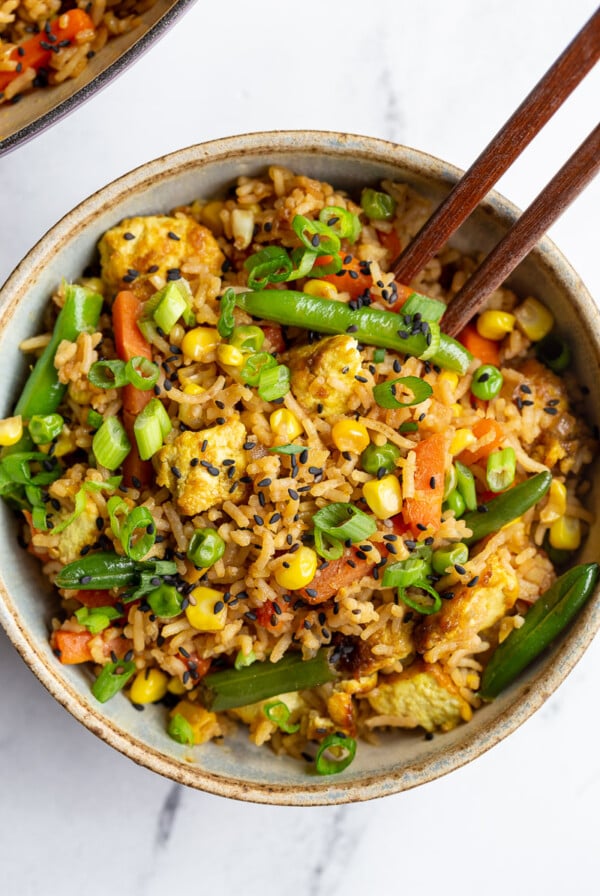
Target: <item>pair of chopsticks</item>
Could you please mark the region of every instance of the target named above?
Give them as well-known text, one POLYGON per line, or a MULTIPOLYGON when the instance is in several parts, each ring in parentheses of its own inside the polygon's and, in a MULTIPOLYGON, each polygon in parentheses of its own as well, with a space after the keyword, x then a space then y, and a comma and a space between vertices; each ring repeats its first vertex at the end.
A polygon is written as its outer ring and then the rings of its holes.
MULTIPOLYGON (((488 145, 407 247, 392 264, 392 269, 399 282, 409 283, 471 213, 479 202, 548 121, 600 58, 600 10, 599 8, 488 145)), ((567 207, 593 178, 600 168, 600 125, 598 125, 526 210, 452 300, 442 319, 443 331, 454 336, 465 326, 489 296, 514 269, 567 207)))

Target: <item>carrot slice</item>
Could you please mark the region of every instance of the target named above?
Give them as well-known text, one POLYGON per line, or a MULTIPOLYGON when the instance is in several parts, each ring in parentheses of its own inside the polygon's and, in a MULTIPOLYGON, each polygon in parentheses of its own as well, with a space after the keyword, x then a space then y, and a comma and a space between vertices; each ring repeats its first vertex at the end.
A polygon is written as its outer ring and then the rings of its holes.
POLYGON ((311 605, 318 605, 328 600, 336 595, 342 587, 346 587, 366 576, 375 565, 373 561, 357 556, 357 548, 349 548, 339 559, 331 561, 323 569, 318 569, 314 578, 307 588, 300 589, 297 593, 307 603, 311 605))
POLYGON ((414 480, 415 496, 404 499, 402 509, 403 518, 416 536, 423 526, 436 530, 440 527, 444 486, 444 479, 446 448, 446 439, 444 433, 436 433, 415 444, 416 464, 414 480))
POLYGON ((90 632, 75 632, 63 630, 58 630, 52 634, 50 643, 54 651, 62 664, 68 665, 84 663, 92 660, 92 655, 89 646, 89 644, 93 636, 90 632))
POLYGON ((459 461, 468 466, 488 457, 492 452, 498 450, 504 441, 505 436, 503 426, 498 422, 488 418, 483 418, 473 425, 472 430, 478 440, 493 432, 493 439, 484 445, 474 450, 466 449, 459 455, 459 461))
POLYGON ((498 366, 500 360, 499 349, 499 343, 481 336, 473 323, 469 323, 463 329, 457 337, 458 341, 464 345, 474 356, 484 364, 489 364, 498 366))

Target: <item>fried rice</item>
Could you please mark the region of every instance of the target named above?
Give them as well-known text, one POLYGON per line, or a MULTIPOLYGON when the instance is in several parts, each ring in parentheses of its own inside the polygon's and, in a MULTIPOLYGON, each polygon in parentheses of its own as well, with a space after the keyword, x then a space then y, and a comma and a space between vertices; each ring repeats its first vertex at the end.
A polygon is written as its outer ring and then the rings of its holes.
MULTIPOLYGON (((317 266, 294 285, 350 305, 401 311, 402 294, 387 268, 431 213, 429 202, 404 184, 385 182, 377 188, 393 199, 393 213, 382 219, 368 218, 355 196, 281 167, 270 167, 261 178, 240 177, 226 198, 198 200, 169 214, 127 219, 102 236, 96 275, 80 281, 105 298, 97 328, 59 346, 53 363, 66 392, 59 410, 64 425, 43 451, 57 459, 59 471, 44 495, 49 525, 38 529, 26 510, 25 542, 52 583, 66 566, 100 551, 123 556, 128 545, 108 504, 117 495, 124 503, 120 513, 146 507, 155 536, 143 560, 168 560, 176 570, 167 580, 180 601, 175 612, 161 617, 146 594, 130 602, 126 587, 95 591, 60 588, 61 612, 54 620, 51 641, 58 662, 86 662, 95 676, 112 663, 132 666, 123 691, 137 706, 162 702, 170 735, 191 745, 226 736, 241 721, 255 744, 310 761, 328 736, 375 741, 380 730, 420 728, 428 736, 468 721, 481 702, 477 694, 486 661, 556 577, 547 538, 557 520, 568 518, 584 530, 592 518, 580 500, 588 489, 585 471, 596 445, 578 409, 583 391, 568 371, 558 376, 538 361, 519 314, 525 299, 504 286, 490 297, 487 309, 506 313, 511 325, 493 344, 504 383, 488 401, 475 398, 470 387, 483 359, 475 357, 463 375, 399 352, 359 344, 351 335, 325 336, 260 320, 265 350, 290 371, 289 391, 270 401, 241 377, 240 361, 218 330, 225 290, 239 294, 248 289, 248 258, 266 246, 302 249, 292 223, 299 214, 313 221, 326 206, 351 213, 361 224, 356 242, 341 241, 342 271, 321 277, 317 266), (418 445, 434 438, 443 441, 446 493, 452 465, 461 460, 474 474, 478 506, 491 498, 485 459, 496 450, 513 449, 516 483, 544 470, 552 473, 552 486, 542 501, 470 549, 467 560, 427 579, 442 598, 440 609, 429 615, 382 583, 386 566, 451 548, 471 535, 459 511, 443 504, 432 523, 407 525, 406 504, 420 497, 418 445), (141 308, 170 283, 184 284, 190 308, 166 333, 159 326, 147 331, 149 354, 161 373, 151 393, 165 408, 172 427, 148 466, 106 470, 93 455, 95 432, 109 418, 125 421, 124 390, 90 383, 94 364, 120 357, 112 311, 116 294, 129 292, 141 308), (325 646, 334 650, 342 671, 336 680, 218 712, 205 705, 202 683, 206 675, 234 667, 245 672, 294 655, 308 662, 325 646), (370 536, 340 544, 341 558, 331 559, 316 550, 313 516, 325 507, 351 504, 375 522, 370 536), (389 517, 364 496, 386 476, 364 470, 365 432, 369 446, 396 446, 391 475, 401 487, 401 503, 389 517), (373 387, 400 377, 417 377, 431 388, 419 403, 386 408, 377 403, 373 387), (190 547, 197 532, 214 531, 223 552, 208 565, 198 566, 190 547), (290 582, 305 551, 318 567, 295 587, 290 582), (116 609, 100 631, 89 625, 95 607, 116 609), (339 438, 341 422, 360 426, 357 445, 339 438), (85 482, 105 485, 85 491, 84 510, 67 526, 85 482), (199 330, 212 335, 192 351, 190 334, 199 330)), ((417 277, 410 290, 448 303, 480 260, 446 246, 417 277)), ((60 284, 49 309, 48 332, 23 344, 23 350, 39 354, 51 338, 52 324, 69 288, 60 284)), ((234 326, 256 326, 257 321, 237 306, 234 326)), ((275 302, 284 282, 270 284, 275 302)))

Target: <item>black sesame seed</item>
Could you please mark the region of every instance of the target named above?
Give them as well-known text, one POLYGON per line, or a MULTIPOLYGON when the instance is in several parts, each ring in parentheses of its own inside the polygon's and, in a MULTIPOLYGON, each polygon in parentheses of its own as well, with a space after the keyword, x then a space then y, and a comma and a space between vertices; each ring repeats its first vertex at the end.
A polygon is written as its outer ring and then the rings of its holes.
POLYGON ((214 605, 213 609, 213 613, 216 615, 217 614, 223 610, 225 606, 224 602, 222 600, 218 600, 214 605))
POLYGON ((175 233, 173 231, 169 231, 167 235, 171 240, 180 241, 180 237, 175 233))
POLYGON ((479 576, 475 576, 467 583, 467 587, 471 588, 476 586, 479 580, 479 576))

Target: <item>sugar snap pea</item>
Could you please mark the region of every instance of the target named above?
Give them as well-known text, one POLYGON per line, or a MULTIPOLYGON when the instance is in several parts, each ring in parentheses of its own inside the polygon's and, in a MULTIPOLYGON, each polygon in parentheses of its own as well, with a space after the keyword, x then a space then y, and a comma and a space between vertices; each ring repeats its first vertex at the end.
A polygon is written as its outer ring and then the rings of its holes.
POLYGON ((538 502, 546 493, 552 481, 552 476, 550 472, 544 471, 533 476, 491 500, 485 506, 485 512, 478 510, 465 514, 462 518, 468 528, 472 530, 472 536, 462 539, 465 544, 470 545, 490 534, 497 532, 505 525, 514 520, 538 502))
MULTIPOLYGON (((63 567, 56 577, 55 582, 59 588, 78 590, 106 590, 140 584, 141 579, 149 577, 158 577, 175 574, 177 569, 175 562, 157 560, 137 561, 125 556, 120 556, 113 552, 99 552, 84 556, 63 567)), ((153 586, 155 589, 159 583, 155 582, 153 586)))
POLYGON ((514 629, 506 639, 495 650, 483 674, 479 694, 484 700, 492 700, 514 680, 552 641, 572 620, 590 596, 597 581, 600 568, 597 563, 589 563, 575 567, 562 575, 536 602, 526 615, 524 624, 518 629, 514 629))
POLYGON ((421 321, 413 323, 407 322, 402 314, 366 307, 353 310, 346 303, 321 298, 290 290, 265 290, 237 294, 235 303, 255 317, 273 321, 281 324, 329 334, 352 334, 360 343, 391 349, 416 357, 426 356, 433 364, 464 374, 470 365, 473 356, 457 341, 441 332, 437 349, 430 357, 428 351, 432 349, 431 336, 438 324, 421 321))

